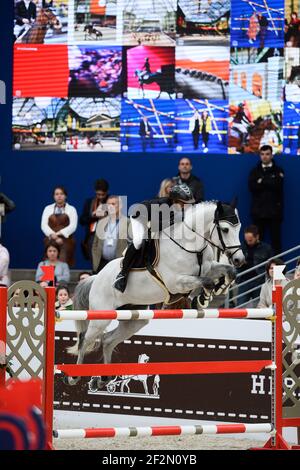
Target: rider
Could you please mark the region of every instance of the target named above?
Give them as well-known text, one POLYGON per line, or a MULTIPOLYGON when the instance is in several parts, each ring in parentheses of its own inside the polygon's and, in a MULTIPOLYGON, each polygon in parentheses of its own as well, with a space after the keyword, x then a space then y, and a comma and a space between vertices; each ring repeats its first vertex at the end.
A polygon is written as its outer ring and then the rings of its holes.
POLYGON ((233 124, 232 128, 233 128, 237 129, 241 136, 241 144, 243 145, 246 143, 248 135, 249 129, 253 124, 253 123, 246 114, 245 105, 244 103, 239 103, 238 108, 235 115, 233 119, 233 124))
POLYGON ((151 232, 158 232, 178 221, 183 221, 184 209, 185 204, 194 204, 195 202, 193 195, 189 187, 185 184, 179 184, 172 187, 168 197, 161 197, 150 200, 143 201, 140 206, 145 210, 137 212, 131 216, 131 222, 133 237, 133 241, 128 247, 123 262, 122 268, 114 283, 114 287, 121 292, 124 292, 126 288, 128 275, 130 270, 133 266, 139 250, 142 246, 145 239, 148 242, 151 238, 151 232), (164 214, 160 213, 161 219, 159 217, 157 230, 155 230, 154 223, 151 218, 151 209, 154 205, 159 209, 163 204, 170 208, 172 205, 172 211, 168 211, 167 217, 164 218, 164 214))
POLYGON ((142 68, 143 72, 142 71, 141 77, 143 77, 147 75, 150 76, 152 72, 151 73, 151 68, 150 64, 149 59, 147 56, 145 59, 145 62, 142 68))
POLYGON ((36 5, 33 1, 29 0, 22 0, 16 3, 15 10, 15 18, 16 24, 14 30, 14 34, 17 39, 24 30, 26 26, 31 24, 35 22, 37 14, 37 10, 36 5))

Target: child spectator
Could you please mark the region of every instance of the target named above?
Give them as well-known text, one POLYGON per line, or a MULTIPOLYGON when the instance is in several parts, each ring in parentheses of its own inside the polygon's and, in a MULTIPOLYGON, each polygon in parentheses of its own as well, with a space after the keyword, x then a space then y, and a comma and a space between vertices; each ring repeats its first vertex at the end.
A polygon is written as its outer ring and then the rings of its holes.
POLYGON ((73 302, 70 296, 70 292, 67 286, 61 285, 56 290, 56 296, 57 300, 55 304, 55 308, 59 310, 72 310, 73 308, 73 302))

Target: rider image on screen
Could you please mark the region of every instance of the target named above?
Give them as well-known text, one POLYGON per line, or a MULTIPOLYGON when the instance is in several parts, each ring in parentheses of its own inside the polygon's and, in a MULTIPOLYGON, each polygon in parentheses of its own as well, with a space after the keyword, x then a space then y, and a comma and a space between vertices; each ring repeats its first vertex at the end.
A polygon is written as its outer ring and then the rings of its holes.
POLYGON ((37 10, 36 5, 33 1, 29 0, 21 0, 16 3, 15 8, 15 19, 16 23, 15 25, 14 34, 16 38, 24 31, 26 27, 35 22, 37 14, 37 10))

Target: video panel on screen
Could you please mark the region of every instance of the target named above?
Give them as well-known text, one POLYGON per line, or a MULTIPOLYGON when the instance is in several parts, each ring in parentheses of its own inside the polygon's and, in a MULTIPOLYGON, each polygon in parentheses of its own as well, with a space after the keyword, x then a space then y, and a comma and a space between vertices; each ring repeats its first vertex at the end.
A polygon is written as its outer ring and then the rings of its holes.
POLYGON ((123 32, 123 45, 138 45, 174 47, 176 36, 176 20, 177 0, 122 0, 123 32))
POLYGON ((113 44, 117 42, 117 0, 104 1, 96 0, 92 0, 88 1, 84 0, 74 0, 73 6, 74 6, 72 17, 70 32, 70 40, 79 43, 96 43, 113 44))
POLYGON ((174 131, 175 125, 174 121, 175 109, 175 104, 174 100, 164 100, 144 99, 140 100, 124 99, 122 103, 121 134, 121 146, 123 152, 134 152, 155 153, 159 156, 159 152, 173 152, 175 137, 174 131))
POLYGON ((213 55, 210 46, 197 47, 189 46, 178 46, 176 49, 176 59, 175 82, 176 90, 178 98, 187 98, 191 99, 195 98, 216 99, 224 100, 228 99, 229 75, 229 49, 225 47, 214 47, 213 55))
POLYGON ((175 120, 176 126, 175 130, 176 142, 175 150, 177 153, 184 152, 200 154, 213 153, 227 153, 227 147, 228 113, 228 102, 224 100, 215 100, 211 101, 205 100, 179 100, 176 100, 176 113, 175 120))
POLYGON ((68 104, 66 99, 62 99, 45 97, 36 97, 34 98, 14 98, 13 103, 13 114, 12 118, 13 132, 13 147, 16 150, 33 151, 61 151, 66 149, 67 120, 68 108, 68 104))
MULTIPOLYGON (((270 143, 274 148, 274 152, 286 155, 297 153, 294 117, 291 106, 297 109, 300 99, 300 0, 24 0, 12 0, 15 8, 13 29, 14 43, 13 89, 14 105, 14 117, 13 121, 14 149, 23 151, 27 148, 66 151, 141 153, 157 154, 190 152, 200 157, 214 153, 256 153, 262 143, 270 143), (30 119, 25 120, 25 126, 18 128, 21 117, 15 111, 22 104, 48 110, 41 102, 65 103, 63 120, 59 114, 59 133, 53 123, 53 118, 30 123, 30 119)), ((35 118, 39 114, 37 110, 27 115, 35 118)))
POLYGON ((265 48, 232 48, 230 60, 230 96, 237 100, 260 99, 272 101, 281 100, 284 81, 283 80, 283 70, 284 66, 283 49, 265 48))
POLYGON ((42 44, 56 44, 67 43, 68 32, 69 4, 69 0, 43 0, 39 1, 33 0, 24 2, 23 0, 14 0, 15 14, 14 29, 13 33, 15 42, 19 43, 42 44))
POLYGON ((228 45, 230 38, 230 10, 231 4, 230 0, 178 0, 177 15, 177 45, 198 45, 196 46, 208 45, 215 46, 228 45))
POLYGON ((245 100, 241 102, 235 101, 231 101, 229 107, 229 117, 228 144, 230 153, 258 153, 261 145, 271 145, 274 153, 282 153, 282 101, 272 102, 260 99, 262 100, 245 100))
POLYGON ((84 151, 107 152, 116 152, 120 151, 120 125, 121 103, 121 99, 111 98, 102 99, 100 98, 70 98, 68 104, 67 127, 68 131, 67 135, 66 146, 67 151, 84 151))
POLYGON ((156 99, 168 99, 175 98, 174 74, 175 64, 175 49, 166 47, 140 46, 128 47, 126 55, 127 59, 127 94, 128 98, 135 99, 151 98, 156 99))
POLYGON ((248 0, 231 0, 231 45, 234 47, 284 47, 284 0, 266 0, 255 2, 248 0))

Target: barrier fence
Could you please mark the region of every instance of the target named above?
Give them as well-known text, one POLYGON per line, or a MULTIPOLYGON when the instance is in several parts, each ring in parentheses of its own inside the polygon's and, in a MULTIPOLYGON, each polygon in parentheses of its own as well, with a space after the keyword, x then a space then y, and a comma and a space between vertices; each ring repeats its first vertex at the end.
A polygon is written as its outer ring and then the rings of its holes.
MULTIPOLYGON (((272 339, 271 358, 267 360, 235 361, 180 362, 113 364, 54 364, 55 302, 55 288, 46 288, 45 292, 36 284, 28 281, 17 283, 7 292, 7 288, 0 288, 0 340, 7 344, 6 322, 9 328, 17 315, 13 310, 14 302, 13 293, 20 283, 23 287, 24 297, 18 298, 22 318, 16 323, 23 334, 28 330, 33 330, 37 321, 41 323, 42 313, 39 319, 33 312, 32 304, 38 290, 43 294, 43 315, 44 335, 42 339, 44 345, 43 352, 43 414, 47 427, 47 449, 53 449, 52 437, 63 438, 81 437, 86 438, 126 436, 130 437, 164 435, 197 434, 213 434, 263 432, 272 433, 269 441, 265 444, 264 449, 285 449, 300 448, 300 446, 289 446, 282 436, 283 426, 290 427, 300 426, 300 417, 283 418, 282 351, 283 330, 282 323, 282 287, 277 286, 273 294, 274 309, 244 309, 234 310, 226 309, 184 310, 171 310, 161 311, 157 310, 97 311, 71 311, 55 312, 58 319, 86 320, 113 319, 123 320, 154 319, 182 319, 229 318, 247 318, 249 322, 253 318, 268 318, 272 323, 272 339), (270 368, 272 377, 271 423, 243 424, 245 423, 189 426, 165 426, 91 429, 57 430, 53 431, 53 406, 54 374, 64 374, 68 376, 86 376, 174 374, 212 374, 258 372, 266 368, 270 368), (33 293, 27 294, 31 288, 33 293), (26 303, 27 308, 22 309, 26 303)), ((0 383, 5 381, 5 372, 0 369, 0 383)), ((28 361, 24 358, 24 367, 28 373, 28 361)), ((11 342, 8 349, 13 350, 15 346, 11 342)))

